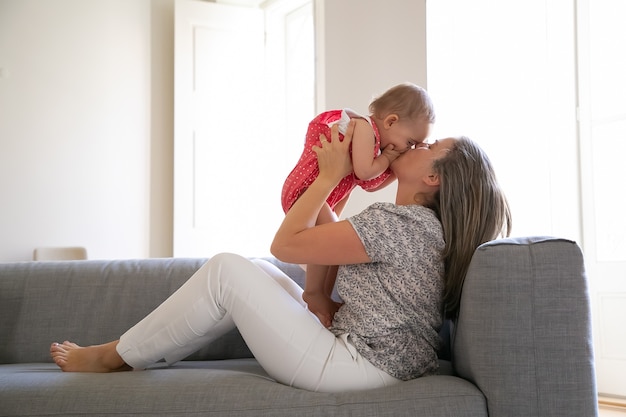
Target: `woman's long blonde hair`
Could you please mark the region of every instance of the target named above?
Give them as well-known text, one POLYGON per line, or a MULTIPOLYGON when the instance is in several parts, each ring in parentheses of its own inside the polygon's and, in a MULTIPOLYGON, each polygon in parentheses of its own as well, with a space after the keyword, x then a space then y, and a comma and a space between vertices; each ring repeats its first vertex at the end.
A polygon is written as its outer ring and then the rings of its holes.
POLYGON ((446 318, 456 319, 459 312, 461 294, 464 281, 472 256, 479 245, 502 236, 509 236, 512 224, 510 209, 505 195, 498 183, 490 160, 481 148, 467 137, 459 137, 446 156, 434 162, 433 168, 440 177, 440 187, 436 201, 436 210, 440 217, 444 231, 445 247, 443 255, 445 271, 444 308, 446 318))

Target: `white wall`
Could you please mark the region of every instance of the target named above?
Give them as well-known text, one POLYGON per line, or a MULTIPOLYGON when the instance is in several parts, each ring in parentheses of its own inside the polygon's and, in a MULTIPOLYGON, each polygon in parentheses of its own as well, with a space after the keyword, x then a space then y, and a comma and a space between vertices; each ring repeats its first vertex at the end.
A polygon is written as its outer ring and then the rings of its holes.
MULTIPOLYGON (((396 84, 407 81, 426 87, 426 9, 425 0, 316 0, 317 50, 318 112, 326 109, 348 107, 367 114, 369 104, 373 98, 396 84)), ((343 213, 343 217, 359 212, 368 205, 376 201, 395 201, 395 189, 393 185, 375 193, 366 193, 357 187, 352 193, 348 204, 343 213)))
MULTIPOLYGON (((173 184, 173 0, 0 0, 0 249, 0 261, 30 260, 35 246, 85 245, 91 259, 135 258, 172 256, 173 184)), ((315 0, 323 24, 322 37, 329 42, 319 44, 318 56, 320 81, 318 110, 346 106, 365 112, 372 97, 394 84, 408 80, 425 86, 425 0, 315 0)), ((393 200, 394 186, 373 195, 355 191, 344 214, 349 214, 376 200, 393 200)))
MULTIPOLYGON (((157 118, 159 113, 170 114, 172 105, 162 110, 158 101, 169 90, 152 84, 168 77, 167 66, 150 77, 152 67, 158 68, 168 50, 152 53, 153 41, 161 41, 164 30, 151 31, 151 22, 169 2, 147 0, 0 0, 0 193, 2 200, 0 215, 0 261, 30 260, 35 246, 85 245, 90 258, 128 258, 167 254, 168 247, 150 242, 162 240, 151 234, 151 226, 160 218, 171 222, 171 208, 167 213, 167 205, 171 205, 171 173, 163 155, 168 152, 166 135, 172 130, 171 120, 157 118)), ((154 231, 167 236, 167 228, 155 226, 154 231)))

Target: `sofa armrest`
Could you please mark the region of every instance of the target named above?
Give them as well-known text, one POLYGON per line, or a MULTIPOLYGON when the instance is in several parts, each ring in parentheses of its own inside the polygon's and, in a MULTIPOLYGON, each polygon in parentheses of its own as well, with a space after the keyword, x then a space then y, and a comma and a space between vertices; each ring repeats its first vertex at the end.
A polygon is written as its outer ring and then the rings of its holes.
POLYGON ((476 384, 486 397, 490 417, 541 416, 597 416, 597 403, 589 299, 583 259, 580 248, 572 241, 547 236, 498 240, 484 244, 475 252, 463 289, 459 318, 455 325, 453 340, 453 364, 458 375, 476 384))

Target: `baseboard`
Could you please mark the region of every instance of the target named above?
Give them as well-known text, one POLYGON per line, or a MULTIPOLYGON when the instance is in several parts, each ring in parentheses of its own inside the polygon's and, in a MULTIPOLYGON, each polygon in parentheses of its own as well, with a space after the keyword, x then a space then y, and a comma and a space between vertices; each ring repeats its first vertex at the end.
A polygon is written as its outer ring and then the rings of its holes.
POLYGON ((626 411, 626 398, 622 397, 615 397, 611 396, 599 395, 598 398, 598 403, 600 407, 606 408, 617 409, 621 410, 626 411))

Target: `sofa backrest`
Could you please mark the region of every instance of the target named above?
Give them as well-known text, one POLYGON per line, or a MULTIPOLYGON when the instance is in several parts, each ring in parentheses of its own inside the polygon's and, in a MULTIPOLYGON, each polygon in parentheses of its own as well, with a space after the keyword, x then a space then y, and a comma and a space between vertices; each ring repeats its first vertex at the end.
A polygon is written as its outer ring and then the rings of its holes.
MULTIPOLYGON (((81 345, 97 344, 116 339, 125 331, 144 317, 176 290, 205 262, 206 258, 163 258, 159 259, 104 260, 0 263, 0 363, 50 362, 49 343, 70 340, 81 345)), ((248 357, 253 357, 238 331, 234 330, 190 356, 186 360, 212 360, 248 357)), ((303 288, 305 273, 299 266, 282 262, 272 257, 264 258, 274 264, 303 288)), ((449 326, 444 326, 440 333, 445 347, 439 354, 440 358, 449 361, 449 326)), ((339 300, 336 290, 332 297, 339 300)))
MULTIPOLYGON (((207 260, 202 258, 155 258, 132 260, 96 260, 0 263, 0 363, 50 362, 49 349, 50 343, 70 340, 81 345, 98 344, 115 339, 149 313, 185 282, 207 260)), ((189 360, 203 360, 253 357, 238 331, 234 330, 187 358, 189 360)), ((304 272, 298 266, 284 263, 270 257, 265 259, 273 263, 302 285, 304 280, 304 272)))
MULTIPOLYGON (((122 260, 107 261, 99 260, 48 262, 30 262, 0 263, 0 363, 50 362, 49 347, 52 342, 70 340, 82 345, 96 344, 116 339, 124 332, 156 307, 180 286, 204 263, 205 259, 166 258, 162 259, 122 260)), ((236 329, 187 359, 226 359, 252 356, 236 329)), ((293 275, 298 275, 298 268, 273 260, 273 262, 293 275)))
POLYGON ((459 317, 452 340, 453 361, 456 372, 462 377, 475 383, 484 394, 487 400, 490 417, 540 416, 595 416, 597 411, 597 402, 590 314, 590 304, 583 258, 580 248, 573 241, 547 237, 496 240, 483 245, 475 252, 463 289, 459 317))

